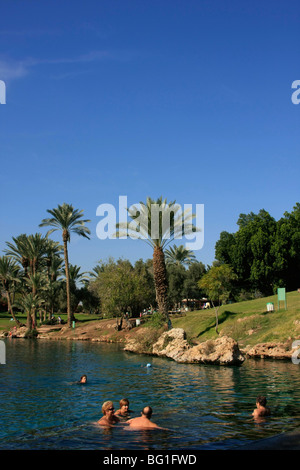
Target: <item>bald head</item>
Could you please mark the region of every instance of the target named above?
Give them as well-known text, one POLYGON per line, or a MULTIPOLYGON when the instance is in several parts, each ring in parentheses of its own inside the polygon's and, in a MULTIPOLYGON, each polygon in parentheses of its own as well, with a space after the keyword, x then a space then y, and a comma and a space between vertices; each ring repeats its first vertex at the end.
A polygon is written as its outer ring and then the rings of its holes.
POLYGON ((149 406, 145 406, 143 409, 142 414, 148 418, 149 419, 151 419, 152 413, 152 408, 149 406))

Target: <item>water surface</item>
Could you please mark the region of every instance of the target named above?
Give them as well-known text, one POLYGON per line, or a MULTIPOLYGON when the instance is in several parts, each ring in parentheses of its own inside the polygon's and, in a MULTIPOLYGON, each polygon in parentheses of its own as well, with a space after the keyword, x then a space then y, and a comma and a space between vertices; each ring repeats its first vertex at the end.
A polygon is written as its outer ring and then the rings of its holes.
POLYGON ((102 343, 9 339, 6 343, 6 365, 0 365, 1 449, 38 449, 137 450, 144 449, 151 450, 228 449, 294 429, 300 425, 300 366, 288 361, 248 360, 240 367, 179 364, 171 360, 124 352, 119 345, 102 343), (109 429, 103 428, 95 424, 102 415, 101 410, 102 402, 112 400, 117 410, 120 398, 129 398, 132 416, 139 416, 144 405, 151 405, 153 409, 153 421, 168 430, 132 431, 122 424, 109 429), (266 394, 273 415, 260 424, 253 422, 251 414, 255 406, 255 399, 258 394, 266 394), (83 374, 87 374, 88 383, 84 385, 74 384, 83 374), (149 362, 153 367, 146 367, 149 362))

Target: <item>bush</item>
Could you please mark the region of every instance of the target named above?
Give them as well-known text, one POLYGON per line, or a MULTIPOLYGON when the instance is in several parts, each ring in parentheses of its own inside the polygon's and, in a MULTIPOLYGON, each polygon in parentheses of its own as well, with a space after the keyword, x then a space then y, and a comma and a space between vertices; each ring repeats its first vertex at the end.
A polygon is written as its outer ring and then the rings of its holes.
POLYGON ((158 312, 154 312, 147 320, 147 326, 151 327, 152 328, 158 329, 162 328, 165 324, 165 316, 158 312))

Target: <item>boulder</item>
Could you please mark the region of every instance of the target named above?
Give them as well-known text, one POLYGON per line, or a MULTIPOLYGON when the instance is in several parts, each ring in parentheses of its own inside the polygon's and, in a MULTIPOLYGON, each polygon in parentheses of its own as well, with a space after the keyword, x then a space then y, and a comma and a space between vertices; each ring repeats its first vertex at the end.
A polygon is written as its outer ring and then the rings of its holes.
MULTIPOLYGON (((147 351, 148 354, 163 357, 167 357, 177 362, 184 363, 200 363, 207 364, 230 365, 240 364, 244 361, 244 357, 240 351, 237 342, 231 338, 224 336, 219 337, 215 340, 210 340, 199 344, 195 346, 191 346, 187 341, 185 331, 181 328, 174 328, 163 333, 153 345, 151 351, 147 351)), ((139 343, 133 340, 126 344, 124 350, 139 353, 143 352, 139 343)))
POLYGON ((163 333, 158 340, 153 346, 152 350, 152 354, 159 356, 165 356, 175 360, 177 362, 181 362, 180 359, 191 347, 187 341, 185 331, 181 328, 175 328, 163 333))
POLYGON ((192 347, 187 341, 184 330, 180 328, 175 328, 166 332, 165 332, 153 346, 153 354, 156 355, 169 357, 177 362, 186 363, 201 363, 208 364, 229 365, 240 364, 244 361, 244 357, 240 351, 237 342, 231 338, 224 336, 219 337, 215 340, 209 340, 192 347))
POLYGON ((292 355, 292 352, 286 344, 282 343, 270 342, 260 343, 254 346, 247 351, 247 356, 254 358, 264 358, 285 359, 290 359, 292 355))

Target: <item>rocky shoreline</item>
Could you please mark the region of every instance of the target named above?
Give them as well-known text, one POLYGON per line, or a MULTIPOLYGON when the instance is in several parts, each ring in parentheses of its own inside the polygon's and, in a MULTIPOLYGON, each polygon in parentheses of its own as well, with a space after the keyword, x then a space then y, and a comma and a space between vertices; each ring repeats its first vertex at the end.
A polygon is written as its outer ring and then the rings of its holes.
MULTIPOLYGON (((77 323, 75 328, 69 328, 65 325, 43 325, 37 329, 37 339, 62 340, 70 340, 100 342, 123 343, 124 350, 135 353, 169 358, 177 362, 188 363, 197 363, 223 365, 240 365, 248 358, 255 358, 285 360, 291 360, 294 350, 289 342, 285 343, 278 343, 274 342, 262 343, 242 349, 235 340, 227 336, 220 336, 213 340, 209 340, 192 346, 187 340, 185 332, 182 328, 174 328, 167 331, 161 331, 160 337, 155 337, 151 328, 139 327, 117 331, 115 319, 100 322, 77 323)), ((0 332, 0 337, 26 338, 26 327, 0 332)))

